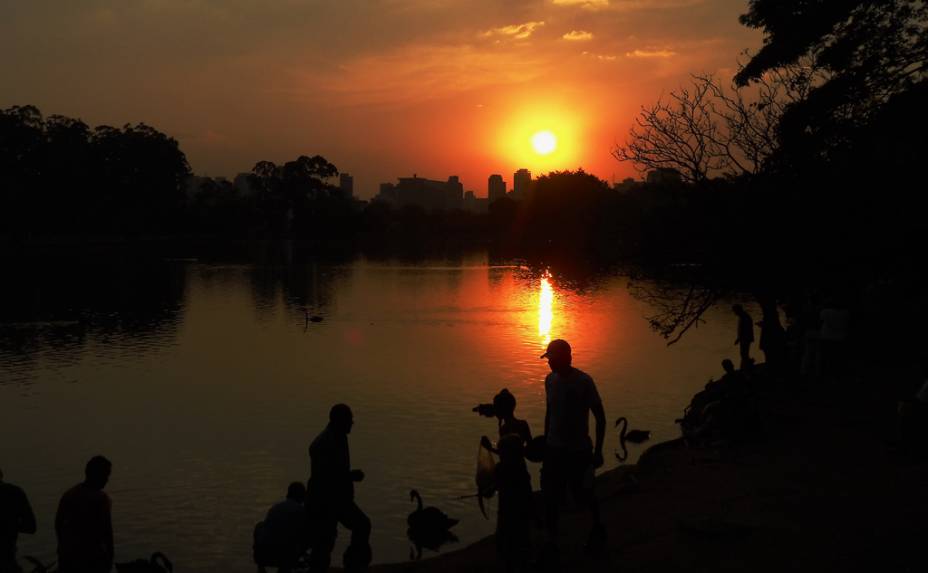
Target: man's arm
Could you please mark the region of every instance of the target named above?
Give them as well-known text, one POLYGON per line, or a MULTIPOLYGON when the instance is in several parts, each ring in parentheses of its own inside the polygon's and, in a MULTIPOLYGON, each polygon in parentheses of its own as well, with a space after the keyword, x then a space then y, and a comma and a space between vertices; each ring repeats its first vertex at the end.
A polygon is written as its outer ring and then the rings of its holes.
POLYGON ((21 492, 22 497, 21 504, 22 504, 21 517, 18 529, 20 533, 31 534, 35 534, 37 529, 35 516, 27 497, 25 493, 21 492))
POLYGON ((103 533, 106 555, 108 563, 111 565, 114 558, 114 540, 111 513, 111 502, 107 496, 103 505, 103 533))
POLYGON ((63 528, 65 497, 64 499, 64 495, 59 502, 56 514, 54 526, 55 527, 56 537, 60 545, 61 542, 63 528))
POLYGON ((604 409, 601 401, 597 401, 592 404, 591 409, 595 419, 596 427, 595 431, 596 433, 594 451, 594 466, 598 467, 603 464, 603 460, 602 453, 606 427, 606 419, 604 409))

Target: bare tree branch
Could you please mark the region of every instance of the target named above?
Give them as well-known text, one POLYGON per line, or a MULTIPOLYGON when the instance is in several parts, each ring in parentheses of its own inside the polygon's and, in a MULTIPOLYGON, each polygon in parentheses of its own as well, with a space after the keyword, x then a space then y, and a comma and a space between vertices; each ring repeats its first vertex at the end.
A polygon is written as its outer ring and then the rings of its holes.
POLYGON ((677 169, 685 182, 700 183, 714 176, 736 177, 744 174, 753 175, 760 171, 769 157, 777 150, 779 121, 790 104, 803 100, 816 85, 821 85, 826 79, 809 57, 767 73, 750 87, 733 86, 726 89, 719 80, 710 74, 694 74, 690 83, 660 99, 650 107, 642 107, 626 142, 613 150, 613 157, 622 162, 631 162, 639 172, 663 168, 677 169))

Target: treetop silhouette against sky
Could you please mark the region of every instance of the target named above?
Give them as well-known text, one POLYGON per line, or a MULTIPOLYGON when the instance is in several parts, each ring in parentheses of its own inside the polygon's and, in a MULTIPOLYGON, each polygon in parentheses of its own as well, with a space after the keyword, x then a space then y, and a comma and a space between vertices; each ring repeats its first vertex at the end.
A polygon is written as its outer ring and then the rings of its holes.
POLYGON ((0 26, 0 108, 31 104, 48 113, 80 118, 89 125, 145 122, 175 136, 198 174, 233 176, 263 158, 279 162, 307 153, 320 153, 354 176, 360 197, 372 196, 379 182, 414 173, 441 179, 457 173, 467 188, 485 196, 487 175, 500 172, 509 181, 514 170, 525 167, 536 173, 581 167, 607 180, 633 174, 630 166, 617 164, 610 154, 615 141, 624 137, 640 107, 686 80, 691 71, 730 77, 735 71, 735 57, 742 49, 760 47, 761 32, 740 25, 737 18, 748 9, 744 0, 625 0, 569 1, 413 0, 316 2, 279 0, 258 3, 242 0, 127 2, 111 0, 78 0, 66 3, 8 2, 0 26), (545 155, 534 152, 531 135, 546 129, 557 137, 557 150, 545 155))

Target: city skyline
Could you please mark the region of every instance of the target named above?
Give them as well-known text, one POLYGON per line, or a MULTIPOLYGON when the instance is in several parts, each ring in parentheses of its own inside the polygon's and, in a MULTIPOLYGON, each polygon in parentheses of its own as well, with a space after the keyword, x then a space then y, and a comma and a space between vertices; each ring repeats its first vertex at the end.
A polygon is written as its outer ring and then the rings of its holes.
POLYGON ((631 166, 617 163, 610 154, 616 142, 623 141, 640 107, 686 81, 691 72, 706 72, 729 78, 737 68, 737 53, 760 46, 760 33, 740 25, 737 18, 745 9, 744 1, 666 0, 559 0, 502 2, 451 0, 439 3, 422 0, 314 2, 276 0, 258 5, 240 0, 183 2, 116 2, 108 0, 84 0, 58 5, 47 2, 8 3, 0 27, 0 108, 34 104, 47 115, 59 114, 78 118, 93 126, 144 122, 177 139, 196 175, 232 178, 263 160, 281 163, 303 154, 324 156, 340 170, 354 175, 354 195, 366 200, 396 174, 455 174, 481 197, 487 175, 524 167, 537 174, 581 167, 607 181, 634 175, 631 166), (558 148, 544 155, 533 149, 532 137, 545 130, 556 136, 558 148))

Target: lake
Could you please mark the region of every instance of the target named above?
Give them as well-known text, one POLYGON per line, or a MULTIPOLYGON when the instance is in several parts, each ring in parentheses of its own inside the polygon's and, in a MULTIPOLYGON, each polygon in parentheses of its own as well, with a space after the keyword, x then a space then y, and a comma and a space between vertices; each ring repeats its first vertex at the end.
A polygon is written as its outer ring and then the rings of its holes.
MULTIPOLYGON (((495 521, 482 518, 474 499, 457 499, 474 491, 475 456, 480 435, 496 436, 496 423, 470 411, 506 386, 518 399, 517 416, 527 419, 535 433, 543 433, 545 361, 538 358, 551 338, 565 338, 574 346, 574 364, 596 380, 609 419, 604 470, 618 465, 612 420, 625 415, 633 428, 653 430, 652 444, 679 435, 674 420, 708 379, 719 374, 721 359, 735 356, 735 318, 725 304, 708 311, 706 321, 672 346, 651 330, 646 317, 655 311, 629 291, 629 279, 617 271, 579 276, 514 261, 494 260, 480 252, 450 259, 403 260, 354 258, 336 262, 292 261, 256 264, 178 260, 31 264, 5 284, 0 343, 0 463, 8 481, 26 489, 39 520, 39 533, 20 537, 20 553, 55 559, 54 514, 61 493, 81 480, 85 461, 99 452, 114 461, 114 471, 107 490, 112 499, 118 562, 164 551, 181 571, 252 571, 251 538, 254 525, 285 494, 288 483, 308 478, 308 445, 325 425, 329 408, 338 401, 350 404, 357 420, 350 438, 352 464, 367 474, 356 489, 358 505, 372 518, 374 562, 408 560, 405 517, 410 512, 409 489, 418 488, 425 501, 462 520, 455 530, 461 541, 441 549, 454 550, 493 532, 495 521), (323 321, 306 323, 303 307, 323 321)), ((632 446, 631 464, 643 448, 632 446)), ((533 487, 538 488, 537 466, 533 465, 533 487)), ((340 564, 340 546, 332 560, 340 564)))

